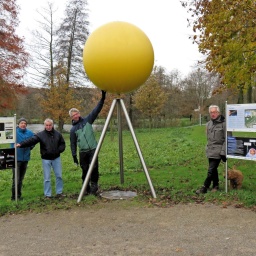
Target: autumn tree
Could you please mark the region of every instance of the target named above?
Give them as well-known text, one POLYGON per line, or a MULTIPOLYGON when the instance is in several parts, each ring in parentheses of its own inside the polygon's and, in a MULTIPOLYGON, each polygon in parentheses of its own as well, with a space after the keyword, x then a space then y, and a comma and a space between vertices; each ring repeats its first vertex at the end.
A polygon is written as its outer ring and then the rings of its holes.
POLYGON ((45 97, 40 101, 44 114, 49 116, 51 118, 56 122, 57 122, 59 131, 62 132, 63 130, 64 123, 70 119, 68 112, 74 106, 79 109, 82 101, 76 99, 75 96, 76 92, 74 88, 69 85, 66 81, 66 72, 65 68, 59 65, 55 69, 55 73, 54 80, 53 84, 49 83, 49 89, 45 93, 45 97))
POLYGON ((156 76, 153 72, 143 86, 140 87, 136 92, 134 98, 135 107, 141 111, 149 120, 149 125, 151 129, 153 126, 153 121, 160 118, 163 107, 167 99, 167 97, 163 89, 159 84, 157 80, 156 76))
POLYGON ((205 64, 207 69, 211 72, 220 74, 223 84, 228 87, 238 88, 241 94, 247 89, 248 94, 247 101, 251 103, 252 88, 255 84, 256 59, 255 50, 256 46, 255 29, 256 14, 255 9, 255 1, 247 0, 227 0, 223 1, 217 0, 201 0, 197 1, 182 1, 184 6, 187 7, 192 16, 191 23, 193 27, 194 34, 192 38, 194 42, 198 44, 200 52, 206 56, 205 64))
POLYGON ((27 64, 28 55, 24 47, 24 40, 16 35, 15 31, 19 23, 18 16, 18 7, 16 4, 16 0, 1 0, 0 3, 0 70, 0 88, 1 92, 0 97, 0 113, 6 113, 6 111, 15 108, 16 97, 17 93, 21 93, 25 91, 24 90, 22 79, 24 73, 24 69, 27 64))
POLYGON ((88 25, 89 27, 87 4, 87 0, 69 0, 65 10, 65 16, 57 32, 57 36, 58 36, 56 45, 57 47, 57 60, 62 63, 66 68, 66 79, 67 83, 71 83, 76 86, 79 85, 84 85, 84 82, 87 81, 84 69, 83 64, 82 54, 83 48, 89 34, 88 25))

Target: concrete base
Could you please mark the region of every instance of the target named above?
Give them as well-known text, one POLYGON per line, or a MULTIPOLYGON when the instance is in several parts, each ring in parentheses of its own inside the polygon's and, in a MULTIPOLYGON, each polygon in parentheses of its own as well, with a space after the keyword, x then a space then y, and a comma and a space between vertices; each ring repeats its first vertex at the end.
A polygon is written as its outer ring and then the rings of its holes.
POLYGON ((103 192, 101 193, 100 196, 107 199, 118 199, 120 200, 132 198, 138 195, 136 194, 138 193, 130 191, 126 191, 112 190, 113 191, 109 191, 103 192))

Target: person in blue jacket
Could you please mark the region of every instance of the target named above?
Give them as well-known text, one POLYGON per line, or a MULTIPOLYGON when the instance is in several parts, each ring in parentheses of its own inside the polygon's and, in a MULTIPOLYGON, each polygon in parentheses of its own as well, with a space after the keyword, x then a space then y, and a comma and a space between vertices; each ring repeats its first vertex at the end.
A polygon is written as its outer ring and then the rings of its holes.
MULTIPOLYGON (((18 199, 21 200, 22 198, 22 185, 26 172, 31 153, 33 146, 31 147, 21 148, 17 148, 17 185, 18 199)), ((16 143, 18 143, 31 137, 34 135, 32 131, 28 129, 27 128, 27 120, 23 117, 19 119, 17 123, 18 125, 16 128, 16 143)), ((12 195, 11 199, 15 201, 15 169, 13 169, 13 174, 12 191, 12 195)))
MULTIPOLYGON (((92 125, 95 120, 100 112, 104 104, 106 92, 102 90, 102 96, 96 107, 85 117, 81 117, 79 110, 75 108, 69 109, 69 114, 72 120, 72 127, 70 131, 70 141, 71 151, 73 158, 75 164, 79 164, 77 156, 77 145, 79 149, 79 155, 80 165, 82 169, 82 181, 84 182, 97 146, 97 142, 95 138, 93 129, 92 125)), ((99 171, 98 170, 98 158, 97 158, 92 171, 89 184, 88 184, 86 189, 88 193, 95 195, 97 194, 98 188, 99 171)))

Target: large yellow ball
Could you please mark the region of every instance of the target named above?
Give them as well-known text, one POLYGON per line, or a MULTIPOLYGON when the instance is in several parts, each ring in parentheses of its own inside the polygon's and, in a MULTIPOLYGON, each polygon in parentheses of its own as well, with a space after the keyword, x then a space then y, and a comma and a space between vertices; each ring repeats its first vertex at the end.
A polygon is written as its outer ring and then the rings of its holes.
POLYGON ((92 82, 98 87, 103 90, 114 93, 124 93, 133 91, 144 83, 151 73, 154 63, 154 53, 152 45, 149 39, 143 31, 134 25, 126 22, 117 21, 108 23, 95 30, 88 38, 85 44, 83 52, 83 60, 85 71, 92 82))

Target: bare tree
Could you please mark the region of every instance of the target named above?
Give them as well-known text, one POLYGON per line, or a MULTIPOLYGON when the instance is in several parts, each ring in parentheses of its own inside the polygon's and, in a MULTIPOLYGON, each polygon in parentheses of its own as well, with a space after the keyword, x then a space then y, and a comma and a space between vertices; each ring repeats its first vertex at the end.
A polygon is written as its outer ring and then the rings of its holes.
POLYGON ((195 104, 195 108, 204 106, 206 100, 210 98, 214 89, 218 84, 219 86, 219 81, 218 76, 201 69, 197 69, 193 71, 192 71, 183 82, 187 97, 194 98, 195 104))
POLYGON ((182 100, 182 85, 181 81, 182 81, 181 73, 177 70, 176 69, 166 74, 166 81, 164 85, 162 86, 165 88, 165 92, 168 97, 168 99, 165 104, 164 110, 164 114, 166 123, 167 125, 170 121, 171 122, 182 115, 182 104, 181 106, 182 100))
POLYGON ((58 64, 55 58, 55 48, 56 32, 56 28, 55 24, 57 23, 55 18, 57 10, 52 3, 48 2, 47 7, 43 7, 37 11, 38 15, 38 20, 36 21, 38 25, 36 30, 32 31, 33 38, 30 42, 29 47, 31 54, 30 64, 28 71, 30 80, 29 83, 32 87, 36 85, 40 87, 45 86, 49 84, 53 84, 54 76, 54 66, 58 64))
POLYGON ((66 78, 68 83, 71 83, 75 86, 84 85, 83 81, 87 80, 86 77, 83 65, 82 54, 83 48, 89 34, 88 27, 89 26, 87 4, 87 0, 70 0, 66 7, 65 12, 65 16, 57 32, 58 37, 57 40, 57 44, 58 62, 62 63, 66 68, 66 78))

